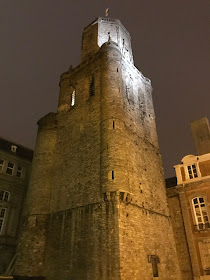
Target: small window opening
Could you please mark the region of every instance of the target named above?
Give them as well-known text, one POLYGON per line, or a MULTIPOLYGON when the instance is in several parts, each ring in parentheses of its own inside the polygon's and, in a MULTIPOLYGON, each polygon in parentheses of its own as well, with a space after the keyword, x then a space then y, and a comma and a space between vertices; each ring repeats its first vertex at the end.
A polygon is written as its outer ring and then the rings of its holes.
POLYGON ((3 159, 0 159, 0 172, 2 172, 3 171, 4 161, 3 159))
POLYGON ((117 71, 118 73, 118 69, 117 67, 117 71))
POLYGON ((160 261, 158 256, 154 255, 148 255, 148 262, 152 264, 153 276, 153 277, 157 277, 159 276, 158 273, 158 264, 160 261))
POLYGON ((129 88, 127 84, 125 90, 126 91, 126 95, 130 94, 129 93, 129 88))
POLYGON ((9 199, 10 193, 7 191, 0 191, 0 201, 5 201, 5 202, 9 201, 9 199))
POLYGON ((113 129, 115 129, 115 121, 113 121, 113 129))
POLYGON ((0 235, 3 229, 3 226, 6 215, 6 208, 4 208, 0 207, 0 235))
POLYGON ((11 145, 11 150, 12 152, 16 152, 17 146, 13 145, 11 145))
POLYGON ((23 168, 23 167, 19 165, 18 164, 16 176, 20 178, 21 176, 22 178, 23 168))
POLYGON ((120 192, 120 195, 119 196, 121 201, 125 200, 124 199, 124 192, 120 192))
POLYGON ((89 91, 89 95, 92 96, 94 95, 95 86, 94 79, 93 77, 90 83, 89 91))
POLYGON ((74 90, 71 95, 71 106, 73 107, 75 104, 75 90, 74 90))
POLYGON ((14 167, 14 163, 10 162, 8 162, 8 165, 6 170, 6 174, 11 175, 13 175, 14 167))
POLYGON ((112 171, 112 180, 114 180, 114 171, 112 171))

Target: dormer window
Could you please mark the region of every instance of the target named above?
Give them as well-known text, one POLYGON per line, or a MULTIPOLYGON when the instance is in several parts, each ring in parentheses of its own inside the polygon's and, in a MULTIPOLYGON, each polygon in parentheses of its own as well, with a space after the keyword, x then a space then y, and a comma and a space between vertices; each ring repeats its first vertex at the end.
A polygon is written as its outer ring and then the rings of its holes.
POLYGON ((75 104, 75 90, 74 90, 71 95, 71 106, 72 108, 75 104))
POLYGON ((16 153, 17 146, 13 145, 11 145, 11 151, 15 153, 16 153))
POLYGON ((191 165, 187 166, 188 174, 190 179, 197 178, 198 176, 196 166, 194 163, 193 165, 191 165))

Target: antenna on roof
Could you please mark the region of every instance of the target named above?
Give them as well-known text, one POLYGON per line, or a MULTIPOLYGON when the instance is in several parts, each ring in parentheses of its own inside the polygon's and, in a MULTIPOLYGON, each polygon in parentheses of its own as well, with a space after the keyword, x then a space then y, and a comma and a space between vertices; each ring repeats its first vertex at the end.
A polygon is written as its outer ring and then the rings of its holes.
POLYGON ((109 8, 106 8, 105 12, 105 16, 108 17, 109 12, 109 8))

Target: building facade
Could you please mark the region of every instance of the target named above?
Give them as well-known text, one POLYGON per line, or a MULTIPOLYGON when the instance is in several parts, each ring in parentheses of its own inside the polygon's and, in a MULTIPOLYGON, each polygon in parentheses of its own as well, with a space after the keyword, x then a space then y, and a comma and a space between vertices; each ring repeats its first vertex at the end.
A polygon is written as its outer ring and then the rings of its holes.
POLYGON ((171 179, 166 182, 168 186, 167 191, 168 199, 174 232, 179 260, 181 269, 187 279, 210 279, 210 134, 209 123, 206 117, 191 123, 191 127, 197 150, 197 155, 188 155, 183 158, 180 164, 175 166, 177 181, 170 186, 171 179))
POLYGON ((61 75, 59 102, 57 113, 49 113, 38 122, 39 127, 34 155, 32 171, 23 214, 22 232, 20 236, 13 275, 36 277, 44 277, 48 280, 148 280, 152 279, 171 280, 183 279, 180 272, 167 202, 162 164, 157 137, 154 111, 153 107, 151 82, 134 66, 130 36, 128 32, 118 19, 98 18, 83 30, 81 63, 75 68, 70 67, 69 71, 61 75))
POLYGON ((30 175, 31 167, 31 163, 33 155, 33 151, 29 149, 15 143, 2 138, 0 138, 0 275, 4 273, 9 267, 12 262, 12 260, 15 256, 20 220, 23 204, 27 189, 30 175))

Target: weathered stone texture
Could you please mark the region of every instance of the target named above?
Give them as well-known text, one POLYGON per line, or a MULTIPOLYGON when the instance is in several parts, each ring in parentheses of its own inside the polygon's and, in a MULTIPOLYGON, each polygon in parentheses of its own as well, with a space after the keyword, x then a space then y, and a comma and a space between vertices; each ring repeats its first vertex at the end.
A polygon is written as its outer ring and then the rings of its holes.
POLYGON ((116 279, 120 279, 119 270, 119 265, 118 224, 118 210, 116 206, 110 202, 105 203, 100 203, 90 204, 84 207, 80 207, 52 214, 48 220, 48 241, 46 251, 46 272, 47 278, 54 280, 59 279, 67 280, 68 279, 99 279, 103 280, 116 279))
POLYGON ((167 191, 168 203, 171 216, 171 219, 173 230, 176 246, 177 253, 178 255, 178 259, 182 275, 182 279, 185 280, 189 280, 193 279, 191 263, 187 241, 186 233, 185 231, 184 224, 181 207, 179 197, 177 191, 174 186, 173 188, 168 188, 167 191))
POLYGON ((205 154, 210 153, 210 128, 208 119, 205 117, 198 120, 193 121, 190 125, 194 140, 197 152, 198 155, 202 155, 205 154))
POLYGON ((46 223, 47 215, 49 212, 52 182, 52 176, 53 152, 56 138, 55 121, 55 115, 51 113, 39 121, 39 130, 36 143, 31 178, 26 199, 26 203, 23 214, 22 233, 19 239, 17 258, 14 273, 18 275, 17 271, 21 271, 21 275, 34 276, 42 276, 43 272, 44 257, 46 236, 46 223))
POLYGON ((83 61, 79 66, 61 75, 59 105, 57 114, 46 116, 40 121, 31 180, 25 213, 26 221, 20 242, 15 274, 19 275, 46 276, 46 280, 141 280, 150 280, 153 276, 152 264, 148 262, 148 255, 156 255, 160 258, 159 269, 159 280, 180 280, 180 275, 168 210, 160 152, 159 152, 151 92, 152 90, 150 81, 144 77, 133 64, 130 38, 121 25, 107 23, 107 32, 113 33, 114 42, 110 40, 101 46, 98 53, 93 45, 105 31, 104 19, 98 39, 94 37, 99 32, 96 24, 87 28, 83 40, 83 61), (94 95, 90 95, 90 84, 94 76, 94 95), (90 32, 95 39, 90 44, 90 51, 88 48, 90 32), (127 35, 123 44, 123 34, 127 35))
POLYGON ((22 225, 22 233, 20 239, 19 237, 18 250, 17 257, 15 265, 15 269, 13 273, 14 275, 18 275, 20 270, 22 276, 43 276, 43 269, 45 252, 46 234, 46 221, 47 215, 31 215, 27 217, 22 225))
POLYGON ((148 263, 148 255, 157 255, 161 261, 158 265, 159 275, 159 279, 167 280, 172 279, 176 280, 179 279, 179 269, 177 266, 176 258, 171 257, 176 255, 172 231, 170 227, 170 222, 168 216, 162 215, 157 212, 148 210, 148 208, 132 204, 127 204, 122 202, 120 206, 119 232, 120 242, 121 279, 125 280, 132 279, 136 280, 143 279, 153 279, 152 267, 151 263, 148 263))

